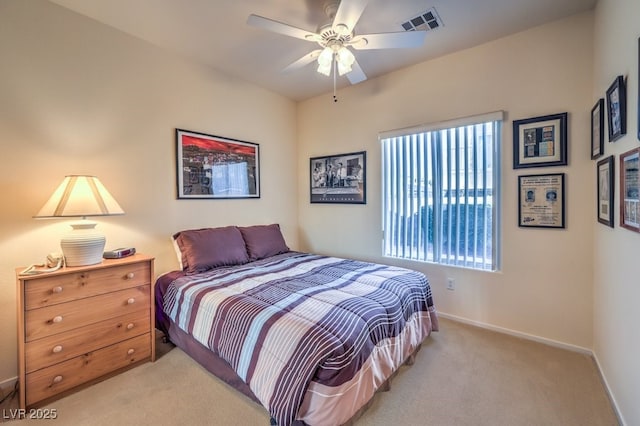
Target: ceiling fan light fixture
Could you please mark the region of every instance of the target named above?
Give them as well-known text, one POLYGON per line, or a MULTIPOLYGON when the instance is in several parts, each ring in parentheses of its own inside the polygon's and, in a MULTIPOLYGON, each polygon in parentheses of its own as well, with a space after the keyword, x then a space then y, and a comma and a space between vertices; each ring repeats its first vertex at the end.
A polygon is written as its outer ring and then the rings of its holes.
POLYGON ((327 46, 322 51, 318 57, 317 61, 319 65, 323 66, 326 65, 330 67, 333 60, 334 52, 332 48, 327 46))
POLYGON ((320 64, 317 69, 317 72, 322 74, 326 76, 330 76, 331 70, 331 64, 325 64, 327 65, 320 64))
POLYGON ((348 49, 345 47, 343 47, 338 50, 337 55, 337 60, 339 64, 343 64, 345 66, 349 66, 349 67, 355 62, 355 58, 352 52, 348 49))
POLYGON ((318 57, 317 61, 318 65, 317 72, 330 77, 331 69, 334 57, 334 51, 331 47, 327 46, 322 51, 318 57))
POLYGON ((338 50, 336 57, 336 61, 338 65, 338 71, 341 76, 347 73, 352 71, 352 66, 355 61, 355 57, 351 51, 344 47, 343 47, 338 50))

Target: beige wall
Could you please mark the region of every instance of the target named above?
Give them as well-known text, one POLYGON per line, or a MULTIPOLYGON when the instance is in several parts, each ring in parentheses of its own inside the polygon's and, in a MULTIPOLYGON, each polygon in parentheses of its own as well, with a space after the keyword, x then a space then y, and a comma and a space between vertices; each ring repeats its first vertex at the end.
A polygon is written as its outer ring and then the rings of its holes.
POLYGON ((57 249, 59 237, 69 228, 64 221, 36 221, 31 219, 66 173, 97 174, 126 210, 126 216, 99 219, 99 226, 107 235, 109 247, 130 245, 157 257, 157 274, 176 267, 168 236, 179 229, 230 224, 281 223, 288 243, 294 248, 377 261, 396 263, 426 272, 432 281, 438 310, 462 319, 583 348, 593 348, 606 380, 627 424, 640 424, 640 410, 635 402, 640 391, 640 340, 634 327, 640 320, 637 305, 640 295, 636 271, 638 235, 617 227, 611 231, 595 221, 595 163, 589 159, 589 110, 618 73, 627 76, 630 99, 628 136, 605 147, 606 155, 617 155, 636 146, 638 7, 637 0, 600 0, 595 15, 585 13, 419 65, 339 91, 336 105, 329 94, 296 105, 277 95, 194 64, 42 0, 3 0, 0 4, 0 189, 4 199, 0 214, 0 383, 16 377, 15 267, 42 260, 46 253, 57 249), (487 112, 505 110, 503 158, 503 267, 497 274, 419 263, 394 261, 381 257, 380 148, 376 135, 382 131, 487 112), (221 201, 175 200, 175 127, 257 142, 261 147, 262 199, 221 201), (309 157, 366 149, 368 156, 367 205, 312 205, 308 203, 309 157), (569 111, 569 167, 512 170, 512 119, 569 111), (567 230, 534 230, 517 228, 517 175, 560 171, 567 174, 567 230), (447 276, 456 279, 456 291, 444 290, 447 276))
POLYGON ((594 170, 589 151, 592 71, 593 13, 584 13, 464 51, 430 61, 338 91, 339 101, 334 104, 329 94, 300 103, 298 122, 299 158, 299 217, 302 248, 307 250, 375 261, 391 262, 426 272, 432 283, 436 305, 440 311, 463 319, 588 349, 592 347, 593 286, 591 264, 595 197, 593 192, 594 170), (504 109, 503 148, 502 270, 496 274, 416 262, 403 262, 381 257, 380 145, 377 138, 378 132, 488 112, 504 109), (367 150, 367 205, 324 205, 308 203, 309 157, 367 150), (569 112, 569 167, 512 169, 512 120, 557 113, 569 112), (567 198, 567 226, 566 230, 522 229, 517 226, 517 176, 530 174, 566 172, 567 198), (456 279, 456 291, 445 290, 446 277, 456 279))
POLYGON ((156 273, 174 269, 177 265, 169 237, 173 232, 185 228, 234 224, 281 223, 287 242, 295 249, 298 235, 295 194, 298 188, 292 170, 296 163, 295 131, 296 119, 295 103, 275 94, 196 65, 76 14, 42 0, 3 0, 0 4, 0 164, 0 190, 3 197, 0 213, 0 383, 17 375, 15 267, 43 261, 47 252, 59 250, 59 237, 70 229, 65 221, 31 219, 66 175, 85 173, 97 175, 126 211, 125 216, 98 218, 99 228, 106 234, 108 248, 129 245, 156 257, 156 273), (176 200, 175 127, 259 143, 261 150, 261 198, 246 200, 176 200))
MULTIPOLYGON (((615 226, 614 230, 594 223, 594 243, 593 247, 595 315, 594 326, 594 352, 626 425, 640 425, 640 406, 638 402, 640 394, 640 333, 637 328, 640 323, 640 280, 638 269, 640 246, 640 235, 619 227, 619 176, 616 180, 616 193, 615 226)), ((619 169, 619 155, 638 146, 638 39, 640 35, 640 3, 636 0, 599 0, 595 15, 594 83, 592 93, 592 102, 606 95, 606 91, 617 75, 623 75, 627 83, 627 135, 613 143, 605 143, 605 156, 614 155, 617 173, 619 169)))

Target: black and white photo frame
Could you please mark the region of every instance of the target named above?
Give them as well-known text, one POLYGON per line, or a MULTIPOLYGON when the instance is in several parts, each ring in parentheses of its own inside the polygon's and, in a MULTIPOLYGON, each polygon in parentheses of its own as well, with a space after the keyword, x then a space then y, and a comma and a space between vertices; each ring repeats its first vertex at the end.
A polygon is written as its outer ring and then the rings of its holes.
POLYGON ((626 106, 626 87, 623 75, 619 75, 615 79, 606 92, 606 97, 608 122, 608 132, 609 142, 613 142, 616 141, 626 134, 626 123, 627 119, 626 106))
POLYGON ((600 98, 591 110, 591 159, 596 159, 604 154, 604 99, 600 98))

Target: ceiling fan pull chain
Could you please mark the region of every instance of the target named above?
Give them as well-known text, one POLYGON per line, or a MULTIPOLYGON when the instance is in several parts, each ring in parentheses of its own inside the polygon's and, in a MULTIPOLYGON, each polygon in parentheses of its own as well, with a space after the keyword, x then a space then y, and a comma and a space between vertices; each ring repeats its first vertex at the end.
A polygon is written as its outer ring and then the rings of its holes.
POLYGON ((333 63, 333 99, 334 103, 338 101, 336 93, 336 83, 337 65, 337 61, 335 57, 336 54, 334 52, 334 56, 332 61, 333 63))

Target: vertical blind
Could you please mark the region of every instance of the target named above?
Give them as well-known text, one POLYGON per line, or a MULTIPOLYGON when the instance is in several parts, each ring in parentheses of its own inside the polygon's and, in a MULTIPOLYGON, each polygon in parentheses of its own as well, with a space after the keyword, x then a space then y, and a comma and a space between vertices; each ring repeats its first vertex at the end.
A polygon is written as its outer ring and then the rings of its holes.
POLYGON ((498 227, 500 169, 499 154, 502 112, 380 134, 382 147, 383 205, 383 251, 385 256, 460 266, 484 270, 496 270, 499 266, 498 227))

